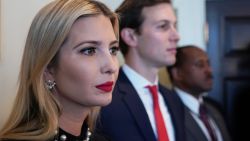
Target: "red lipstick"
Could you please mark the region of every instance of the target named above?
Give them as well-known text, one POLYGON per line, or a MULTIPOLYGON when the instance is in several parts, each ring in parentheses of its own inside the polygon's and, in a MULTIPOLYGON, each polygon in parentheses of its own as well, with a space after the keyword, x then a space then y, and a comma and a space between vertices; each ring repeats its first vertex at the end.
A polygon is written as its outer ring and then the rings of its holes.
POLYGON ((97 88, 105 92, 111 92, 112 90, 112 89, 114 82, 113 81, 110 81, 106 82, 102 84, 96 86, 96 88, 97 88))

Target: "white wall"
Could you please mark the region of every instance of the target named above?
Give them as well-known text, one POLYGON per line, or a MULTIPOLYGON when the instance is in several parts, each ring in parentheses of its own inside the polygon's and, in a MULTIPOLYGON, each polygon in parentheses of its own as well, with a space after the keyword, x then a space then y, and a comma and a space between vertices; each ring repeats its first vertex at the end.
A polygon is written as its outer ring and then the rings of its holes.
POLYGON ((174 6, 177 10, 177 15, 178 25, 177 23, 178 30, 181 36, 181 40, 179 41, 179 45, 192 44, 194 44, 206 50, 206 46, 204 38, 204 34, 205 16, 205 0, 173 0, 173 4, 174 6))
MULTIPOLYGON (((0 61, 0 128, 9 113, 11 105, 14 100, 16 90, 16 86, 19 70, 22 54, 26 36, 31 22, 33 18, 37 12, 42 6, 53 0, 0 0, 1 4, 1 9, 0 7, 1 14, 1 18, 0 22, 1 27, 0 34, 1 32, 0 61)), ((203 36, 203 32, 204 14, 204 4, 205 0, 173 0, 174 7, 177 9, 178 23, 178 28, 181 36, 180 45, 187 44, 195 44, 201 47, 205 47, 203 36)), ((105 3, 113 10, 124 0, 99 0, 105 3)))

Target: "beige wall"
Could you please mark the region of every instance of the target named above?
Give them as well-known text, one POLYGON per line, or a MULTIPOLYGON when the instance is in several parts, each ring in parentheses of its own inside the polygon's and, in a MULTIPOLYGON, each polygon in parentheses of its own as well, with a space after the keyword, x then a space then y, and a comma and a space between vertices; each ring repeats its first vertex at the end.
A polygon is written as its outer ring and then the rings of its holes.
MULTIPOLYGON (((1 42, 2 38, 1 36, 2 32, 2 27, 1 29, 2 25, 1 27, 2 22, 1 21, 2 21, 1 18, 2 13, 1 10, 2 12, 1 4, 1 0, 0 0, 0 62, 1 60, 1 52, 2 40, 1 42)), ((1 70, 0 68, 0 72, 1 74, 1 70)), ((0 77, 1 78, 1 75, 0 77)), ((2 79, 0 79, 0 80, 1 80, 2 79)), ((1 82, 0 81, 0 83, 1 83, 1 82)))
MULTIPOLYGON (((31 22, 33 18, 37 12, 42 6, 53 0, 0 0, 1 5, 0 8, 0 14, 1 12, 0 21, 0 58, 0 127, 4 122, 8 115, 15 97, 18 76, 21 58, 27 32, 31 22)), ((201 29, 204 16, 204 0, 189 0, 189 3, 182 3, 186 0, 173 0, 175 6, 177 10, 178 22, 178 28, 181 34, 182 39, 179 43, 183 44, 191 42, 200 45, 204 44, 202 42, 203 37, 199 35, 202 34, 202 29, 201 29), (200 15, 197 15, 191 19, 190 8, 193 9, 194 13, 200 13, 200 15), (190 39, 191 35, 189 34, 194 33, 189 31, 194 31, 200 34, 194 38, 190 39), (199 24, 200 28, 197 32, 197 26, 192 26, 194 21, 199 24), (184 25, 190 25, 187 27, 184 25)), ((113 10, 124 0, 99 0, 105 3, 113 10)), ((166 86, 170 86, 167 75, 164 68, 160 72, 160 81, 163 82, 166 86)), ((122 65, 123 61, 120 55, 120 61, 122 65)))
POLYGON ((39 8, 51 0, 1 0, 1 42, 1 49, 0 72, 0 125, 2 125, 8 114, 11 106, 14 99, 16 90, 16 86, 22 53, 24 45, 26 34, 32 19, 39 8))

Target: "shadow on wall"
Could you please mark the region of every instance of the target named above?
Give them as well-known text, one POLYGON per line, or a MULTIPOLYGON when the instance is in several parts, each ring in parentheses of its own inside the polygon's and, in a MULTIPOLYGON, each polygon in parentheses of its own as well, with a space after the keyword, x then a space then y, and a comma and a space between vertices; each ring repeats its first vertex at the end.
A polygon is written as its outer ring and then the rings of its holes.
POLYGON ((163 68, 161 68, 159 72, 159 80, 161 84, 170 89, 172 88, 172 85, 170 80, 169 75, 165 67, 163 68))

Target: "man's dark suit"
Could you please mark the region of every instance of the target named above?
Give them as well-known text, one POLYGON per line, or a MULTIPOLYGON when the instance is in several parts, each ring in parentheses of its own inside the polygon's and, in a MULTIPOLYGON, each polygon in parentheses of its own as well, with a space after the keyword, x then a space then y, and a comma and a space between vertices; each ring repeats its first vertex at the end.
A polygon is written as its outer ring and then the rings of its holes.
MULTIPOLYGON (((156 139, 147 114, 142 102, 139 97, 136 91, 122 70, 120 69, 119 75, 113 94, 112 102, 107 106, 102 108, 100 115, 100 122, 97 130, 102 132, 111 138, 112 141, 156 141, 156 139)), ((159 85, 159 89, 162 94, 167 105, 172 119, 175 131, 175 135, 176 141, 184 141, 185 136, 184 129, 184 110, 180 100, 179 101, 178 97, 165 88, 159 85)))
MULTIPOLYGON (((200 127, 191 114, 189 109, 183 104, 183 105, 185 108, 185 123, 186 137, 186 141, 208 141, 208 140, 204 134, 200 127)), ((210 104, 205 102, 206 109, 207 109, 210 116, 213 120, 219 129, 222 136, 223 141, 229 141, 231 140, 228 132, 224 121, 222 116, 221 115, 215 107, 214 107, 210 104)))

